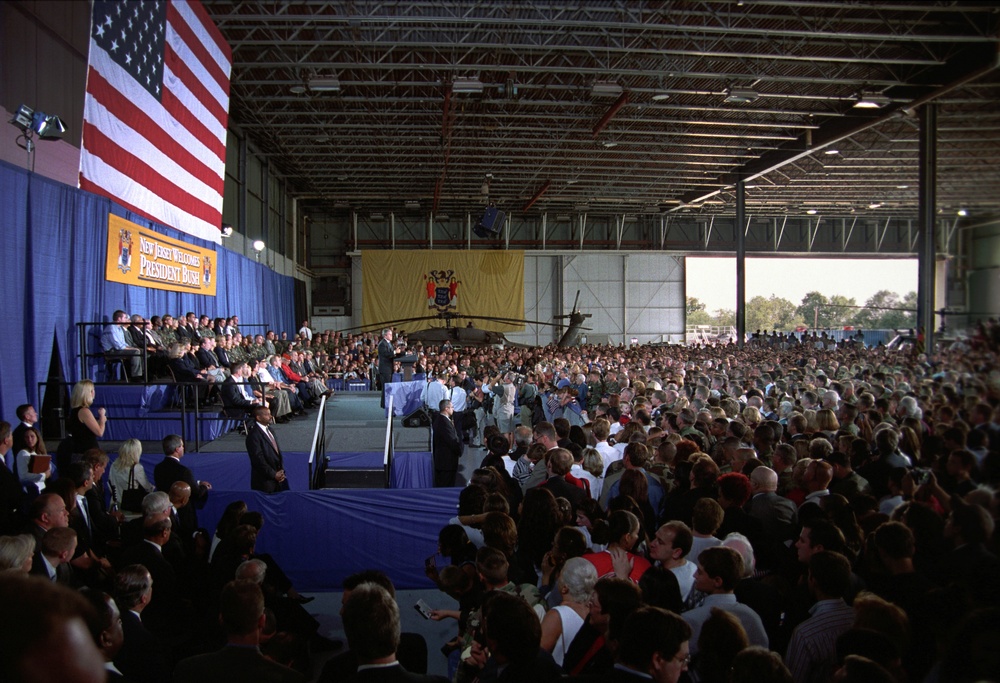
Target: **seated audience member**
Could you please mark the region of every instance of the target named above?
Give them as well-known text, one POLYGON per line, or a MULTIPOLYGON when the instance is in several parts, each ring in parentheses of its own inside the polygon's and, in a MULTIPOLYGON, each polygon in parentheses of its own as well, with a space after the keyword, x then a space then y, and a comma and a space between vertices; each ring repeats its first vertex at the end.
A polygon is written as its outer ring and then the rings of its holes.
POLYGON ((101 336, 101 345, 103 353, 122 357, 122 361, 128 363, 128 376, 132 381, 141 380, 143 375, 141 355, 142 351, 131 343, 131 339, 127 335, 126 329, 129 325, 129 315, 123 311, 117 309, 112 316, 112 322, 105 326, 101 336))
POLYGON ((33 558, 36 545, 35 538, 27 533, 15 536, 0 536, 0 573, 10 571, 28 574, 34 562, 33 558))
POLYGON ((106 593, 91 589, 83 589, 82 594, 92 608, 86 618, 88 629, 95 645, 103 657, 108 683, 126 680, 113 661, 123 645, 124 639, 121 616, 116 602, 106 593))
POLYGON ((349 596, 345 598, 341 612, 350 651, 355 654, 358 664, 356 674, 347 679, 351 683, 401 681, 416 683, 444 683, 448 680, 439 676, 430 676, 408 672, 397 659, 397 651, 400 645, 401 630, 399 608, 393 596, 383 587, 375 583, 362 583, 351 590, 349 596))
POLYGON ((32 566, 29 573, 70 587, 76 587, 78 583, 75 570, 70 564, 76 551, 77 543, 77 534, 73 529, 66 527, 55 527, 48 530, 42 538, 34 555, 32 566))
POLYGON ((114 658, 114 664, 126 680, 138 683, 164 683, 170 680, 170 673, 165 660, 163 644, 143 625, 142 616, 152 597, 153 581, 149 571, 142 565, 135 564, 122 567, 115 576, 115 599, 120 610, 124 643, 114 658))
POLYGON ((0 603, 3 607, 3 618, 0 622, 0 680, 23 683, 51 683, 55 682, 102 683, 107 679, 104 661, 88 632, 87 620, 92 608, 78 592, 45 580, 11 573, 0 574, 0 603))
POLYGON ((174 683, 217 683, 221 679, 240 681, 264 680, 286 683, 295 683, 306 680, 302 674, 265 658, 258 649, 261 633, 265 624, 265 610, 263 593, 258 585, 249 581, 232 581, 223 588, 220 600, 220 620, 226 632, 227 644, 221 650, 184 659, 177 664, 173 676, 174 683))

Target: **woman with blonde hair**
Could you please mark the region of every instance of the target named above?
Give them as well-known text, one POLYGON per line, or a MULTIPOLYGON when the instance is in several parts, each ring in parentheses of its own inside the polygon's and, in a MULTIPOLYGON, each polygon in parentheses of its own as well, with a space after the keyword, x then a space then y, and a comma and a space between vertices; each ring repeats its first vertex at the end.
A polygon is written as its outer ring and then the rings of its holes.
POLYGON ((74 385, 71 395, 71 410, 66 419, 67 438, 60 443, 57 455, 57 468, 64 473, 72 461, 74 454, 81 455, 89 450, 98 448, 98 439, 104 436, 107 419, 105 407, 98 408, 96 417, 91 407, 95 398, 95 385, 90 379, 82 379, 74 385))
POLYGON ((140 489, 144 495, 152 491, 154 487, 149 483, 144 469, 140 463, 142 452, 142 445, 138 439, 130 438, 123 443, 118 452, 118 456, 109 469, 109 482, 115 492, 127 520, 141 516, 141 509, 126 509, 124 505, 125 492, 130 489, 140 489))
POLYGON ((834 411, 828 408, 824 408, 816 411, 816 421, 817 431, 821 433, 829 439, 833 438, 838 429, 840 429, 840 424, 834 411))
POLYGON ((31 568, 36 544, 34 537, 27 534, 12 536, 0 536, 0 572, 15 572, 28 574, 31 568))

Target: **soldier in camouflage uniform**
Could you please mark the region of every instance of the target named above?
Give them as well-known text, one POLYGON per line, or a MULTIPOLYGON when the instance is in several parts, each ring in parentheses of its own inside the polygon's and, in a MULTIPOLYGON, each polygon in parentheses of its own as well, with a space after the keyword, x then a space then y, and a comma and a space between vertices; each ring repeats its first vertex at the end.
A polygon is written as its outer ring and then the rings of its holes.
POLYGON ((245 362, 248 360, 248 356, 242 345, 242 336, 238 334, 233 335, 232 343, 228 351, 231 364, 235 364, 239 362, 245 362))
POLYGON ((587 384, 587 408, 588 416, 593 416, 596 408, 600 403, 601 399, 604 394, 604 385, 601 379, 601 374, 599 370, 594 369, 589 372, 589 378, 587 384))
POLYGON ((608 369, 605 374, 604 389, 604 394, 608 396, 615 395, 619 395, 621 392, 621 386, 617 378, 617 371, 608 369))

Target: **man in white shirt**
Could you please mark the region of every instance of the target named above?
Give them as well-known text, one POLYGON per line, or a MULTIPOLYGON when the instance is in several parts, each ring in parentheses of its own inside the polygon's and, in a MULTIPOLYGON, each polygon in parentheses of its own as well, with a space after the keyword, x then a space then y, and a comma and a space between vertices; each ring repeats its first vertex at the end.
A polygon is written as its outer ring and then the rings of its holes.
POLYGON ((674 574, 678 582, 681 600, 686 600, 694 585, 694 576, 698 566, 687 560, 686 556, 690 553, 693 541, 693 535, 689 527, 681 521, 671 521, 661 526, 657 531, 649 546, 649 557, 674 574))
POLYGON ((621 459, 622 455, 620 451, 609 444, 607 440, 610 434, 611 425, 609 421, 604 419, 596 419, 593 425, 593 433, 597 441, 595 448, 601 455, 604 467, 605 475, 610 464, 621 459))
POLYGON ((303 338, 308 340, 311 342, 313 339, 313 333, 310 327, 310 320, 306 320, 302 322, 302 327, 298 331, 298 335, 303 338))
POLYGON ((433 412, 437 412, 441 401, 449 398, 448 395, 448 390, 444 383, 444 379, 439 377, 433 377, 427 384, 422 396, 424 405, 433 412))

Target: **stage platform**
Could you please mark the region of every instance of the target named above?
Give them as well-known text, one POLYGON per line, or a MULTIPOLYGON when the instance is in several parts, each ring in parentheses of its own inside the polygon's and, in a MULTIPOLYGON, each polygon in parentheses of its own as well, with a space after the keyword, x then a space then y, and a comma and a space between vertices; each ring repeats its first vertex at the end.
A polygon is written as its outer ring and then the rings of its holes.
MULTIPOLYGON (((423 573, 424 559, 436 553, 438 532, 456 512, 459 490, 486 454, 482 449, 466 449, 460 461, 458 487, 434 489, 429 428, 403 428, 401 418, 394 418, 393 441, 395 456, 389 489, 329 489, 310 491, 308 454, 315 426, 316 411, 273 429, 284 454, 291 491, 271 496, 249 490, 249 467, 242 435, 225 433, 196 452, 188 451, 183 460, 197 479, 211 482, 213 489, 204 508, 198 511, 200 526, 213 531, 227 504, 235 500, 245 500, 251 509, 262 511, 267 522, 258 541, 258 550, 278 556, 299 590, 338 590, 348 574, 375 567, 387 572, 398 588, 426 589, 433 586, 423 573)), ((381 468, 385 439, 386 418, 377 392, 339 392, 329 399, 325 423, 327 450, 332 468, 381 468)), ((158 439, 174 430, 164 425, 155 431, 155 440, 145 439, 142 463, 151 482, 155 465, 163 459, 158 439)), ((102 441, 102 446, 114 457, 120 443, 102 441)))

